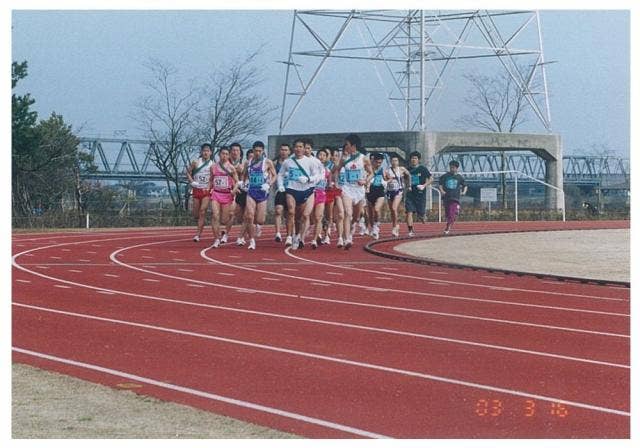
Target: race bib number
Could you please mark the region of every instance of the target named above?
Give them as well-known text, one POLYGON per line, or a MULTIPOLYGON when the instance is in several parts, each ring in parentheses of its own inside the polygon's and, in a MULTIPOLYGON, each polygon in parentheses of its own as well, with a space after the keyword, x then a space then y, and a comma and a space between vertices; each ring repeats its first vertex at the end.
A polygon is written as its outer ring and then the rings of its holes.
POLYGON ((414 186, 420 184, 420 175, 418 174, 411 174, 411 185, 414 186))
POLYGON ((400 188, 399 184, 397 180, 390 180, 388 184, 387 185, 388 190, 392 191, 396 191, 400 188))
POLYGON ((251 187, 259 187, 264 183, 264 175, 261 171, 256 173, 250 173, 249 178, 249 182, 251 187))
POLYGON ((375 175, 373 179, 372 185, 375 186, 381 186, 382 184, 383 176, 381 175, 375 175))
POLYGON ((228 176, 214 176, 213 182, 214 188, 221 190, 225 189, 229 189, 229 180, 228 176))
POLYGON ((303 175, 302 171, 298 168, 290 168, 288 172, 288 177, 289 181, 297 181, 297 179, 303 175))
POLYGON ((338 180, 338 184, 340 185, 344 185, 346 181, 345 176, 344 170, 339 173, 338 180))
POLYGON ((449 190, 455 190, 458 186, 458 180, 454 178, 448 178, 445 183, 445 188, 449 190))
POLYGON ((197 173, 194 180, 199 183, 202 184, 207 184, 209 179, 209 175, 207 174, 205 174, 197 173))
POLYGON ((361 179, 361 175, 362 171, 361 169, 347 169, 346 172, 346 179, 348 183, 356 183, 361 179))

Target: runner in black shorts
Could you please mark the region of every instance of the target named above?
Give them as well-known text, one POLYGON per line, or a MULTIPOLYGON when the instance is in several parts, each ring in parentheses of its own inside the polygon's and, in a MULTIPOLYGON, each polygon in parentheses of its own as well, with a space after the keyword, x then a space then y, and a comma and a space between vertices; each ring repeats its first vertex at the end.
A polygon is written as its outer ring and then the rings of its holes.
POLYGON ((367 201, 368 223, 370 230, 369 234, 375 239, 379 239, 379 233, 380 215, 381 209, 384 204, 386 181, 384 178, 384 171, 382 165, 384 158, 383 154, 377 152, 372 154, 371 160, 372 162, 372 168, 374 175, 369 184, 366 196, 367 201))
POLYGON ((426 210, 426 201, 427 187, 432 181, 432 176, 428 169, 420 164, 420 153, 415 151, 410 154, 410 165, 408 169, 411 177, 411 183, 406 194, 405 205, 407 224, 409 232, 409 236, 414 236, 413 224, 414 220, 413 214, 416 214, 418 219, 424 223, 426 210))
MULTIPOLYGON (((282 218, 287 209, 286 196, 286 192, 281 192, 276 190, 274 206, 275 206, 275 214, 274 218, 275 222, 275 242, 282 242, 281 230, 282 224, 282 218)), ((291 153, 291 149, 289 143, 281 143, 279 151, 279 157, 274 160, 274 162, 277 174, 281 168, 284 161, 290 157, 291 153)), ((289 234, 288 228, 286 234, 289 234)), ((287 186, 285 181, 285 188, 287 186)))

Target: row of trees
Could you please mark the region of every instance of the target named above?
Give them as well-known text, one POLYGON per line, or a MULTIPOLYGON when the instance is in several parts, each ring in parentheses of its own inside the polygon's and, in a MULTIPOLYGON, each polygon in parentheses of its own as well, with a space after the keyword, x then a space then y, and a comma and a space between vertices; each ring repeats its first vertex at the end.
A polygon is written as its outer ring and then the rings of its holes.
MULTIPOLYGON (((12 93, 12 215, 17 218, 25 218, 41 214, 46 210, 76 210, 80 220, 86 211, 85 194, 88 186, 80 179, 80 171, 95 169, 90 156, 78 150, 79 142, 70 125, 65 124, 62 116, 53 112, 49 118, 38 122, 37 113, 31 109, 35 101, 29 94, 19 95, 12 93)), ((27 62, 12 62, 12 90, 16 87, 19 81, 27 76, 27 62)))
POLYGON ((167 62, 153 60, 146 64, 151 76, 145 84, 148 92, 136 102, 134 119, 147 139, 156 142, 150 159, 165 176, 171 199, 176 210, 183 209, 185 198, 181 192, 180 177, 184 170, 183 154, 201 142, 208 142, 215 148, 236 141, 246 143, 251 136, 259 135, 271 119, 275 109, 258 89, 264 80, 255 62, 258 51, 248 56, 214 72, 207 77, 182 82, 177 69, 167 62))
MULTIPOLYGON (((182 82, 177 69, 169 63, 153 60, 146 65, 150 73, 145 92, 135 103, 133 119, 147 139, 156 142, 150 159, 164 175, 175 213, 179 214, 186 204, 181 179, 184 172, 184 155, 189 153, 195 145, 207 140, 215 147, 234 141, 247 142, 249 138, 262 132, 275 110, 263 95, 256 93, 263 80, 254 63, 258 53, 254 52, 247 57, 212 73, 208 77, 182 82)), ((36 101, 28 94, 18 95, 14 92, 12 96, 12 214, 17 223, 45 213, 75 213, 81 226, 89 207, 100 210, 103 186, 98 183, 81 180, 81 173, 97 169, 91 156, 80 150, 79 141, 71 126, 66 124, 62 116, 53 112, 48 119, 39 121, 37 114, 32 108, 36 101)), ((27 62, 12 62, 12 91, 27 75, 27 62)))

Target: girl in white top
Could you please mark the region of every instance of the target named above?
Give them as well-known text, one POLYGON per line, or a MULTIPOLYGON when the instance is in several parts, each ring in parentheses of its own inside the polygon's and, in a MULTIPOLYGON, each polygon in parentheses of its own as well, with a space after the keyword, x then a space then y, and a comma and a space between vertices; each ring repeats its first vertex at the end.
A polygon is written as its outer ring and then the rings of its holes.
POLYGON ((351 223, 353 216, 359 217, 363 208, 363 200, 365 196, 365 186, 373 176, 370 159, 358 151, 361 147, 361 141, 358 135, 354 134, 350 134, 345 139, 343 156, 339 164, 334 167, 334 173, 339 173, 344 166, 345 174, 345 183, 342 187, 342 199, 344 210, 343 226, 345 239, 344 244, 344 249, 348 249, 353 245, 351 230, 351 223))
POLYGON ((197 221, 197 233, 193 238, 193 242, 199 242, 204 227, 205 219, 205 214, 210 202, 210 192, 209 188, 210 172, 210 168, 213 162, 211 158, 212 154, 211 146, 207 143, 201 145, 200 156, 197 160, 192 161, 185 171, 189 182, 192 188, 192 199, 193 197, 192 212, 193 216, 197 221))
POLYGON ((398 210, 399 205, 403 197, 404 183, 406 182, 410 183, 410 172, 404 167, 399 165, 399 159, 397 155, 393 155, 391 158, 391 167, 386 170, 384 174, 384 177, 387 182, 387 190, 386 194, 392 221, 392 235, 398 237, 399 235, 398 210))

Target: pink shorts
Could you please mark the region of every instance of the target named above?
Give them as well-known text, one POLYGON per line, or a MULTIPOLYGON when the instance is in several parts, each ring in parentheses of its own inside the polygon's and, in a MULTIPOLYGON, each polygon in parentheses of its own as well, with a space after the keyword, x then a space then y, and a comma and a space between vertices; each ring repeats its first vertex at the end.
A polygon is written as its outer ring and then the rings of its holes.
POLYGON ((325 204, 326 200, 326 194, 325 190, 316 189, 314 192, 314 205, 321 204, 325 204))
POLYGON ((232 194, 228 192, 220 192, 213 190, 212 190, 211 194, 211 198, 212 200, 217 202, 222 205, 227 205, 233 202, 234 198, 233 194, 232 194))

